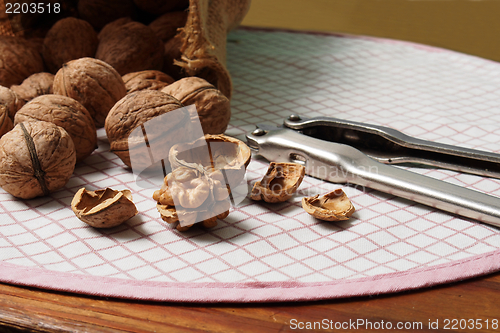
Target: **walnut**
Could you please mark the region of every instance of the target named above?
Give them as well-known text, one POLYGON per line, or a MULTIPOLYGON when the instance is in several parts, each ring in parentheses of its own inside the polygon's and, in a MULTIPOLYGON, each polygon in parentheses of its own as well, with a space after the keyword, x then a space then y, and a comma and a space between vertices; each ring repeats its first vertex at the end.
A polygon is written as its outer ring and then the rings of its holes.
POLYGON ((5 107, 10 118, 13 120, 15 114, 24 104, 24 102, 15 92, 8 88, 1 86, 0 87, 0 105, 6 106, 5 107))
POLYGON ((15 128, 0 138, 0 186, 6 191, 16 197, 24 199, 29 199, 39 196, 47 195, 63 187, 71 176, 75 168, 76 154, 72 139, 64 129, 54 124, 42 121, 29 122, 17 124, 15 128))
POLYGON ((76 216, 81 220, 91 226, 97 228, 108 228, 118 226, 134 216, 138 213, 135 205, 132 200, 131 192, 128 190, 117 191, 109 188, 103 190, 89 191, 82 187, 75 195, 71 203, 71 207, 76 216))
POLYGON ((66 96, 58 95, 42 95, 25 104, 16 114, 14 120, 14 124, 36 120, 40 120, 53 123, 65 129, 71 137, 75 146, 77 162, 81 161, 90 155, 97 147, 97 139, 96 128, 92 118, 84 106, 75 100, 66 96))
POLYGON ((7 87, 20 83, 29 76, 35 73, 41 72, 44 70, 44 66, 42 58, 39 52, 34 49, 30 44, 23 39, 9 36, 0 36, 0 85, 7 87))
POLYGON ((134 0, 134 3, 142 10, 148 13, 157 15, 165 13, 170 11, 174 9, 182 0, 166 0, 168 1, 162 0, 134 0))
POLYGON ((157 207, 163 220, 169 223, 182 222, 176 228, 181 231, 187 230, 192 224, 200 222, 206 227, 213 227, 217 225, 217 219, 228 217, 230 205, 229 196, 232 191, 243 179, 246 167, 250 160, 250 149, 242 141, 223 135, 205 135, 205 137, 193 142, 174 145, 170 150, 169 158, 173 171, 166 176, 161 189, 154 192, 153 197, 158 203, 157 207), (207 144, 203 145, 203 141, 207 144))
POLYGON ((64 64, 62 68, 57 72, 54 78, 53 90, 54 94, 64 95, 72 98, 78 101, 87 109, 94 120, 96 127, 103 127, 105 119, 109 111, 117 101, 126 95, 126 90, 125 85, 121 77, 112 66, 100 60, 91 58, 81 58, 64 64))
POLYGON ((6 133, 10 131, 13 127, 13 124, 11 119, 9 116, 7 108, 5 105, 0 104, 0 137, 1 137, 6 133))
POLYGON ((50 73, 44 72, 39 72, 41 73, 36 73, 30 76, 23 81, 21 85, 15 85, 11 86, 11 90, 15 92, 19 98, 21 98, 25 102, 29 101, 36 97, 43 95, 52 93, 52 88, 54 79, 54 75, 50 73))
POLYGON ((183 105, 190 105, 195 104, 204 134, 219 134, 224 132, 228 126, 231 114, 230 103, 229 99, 225 96, 216 88, 207 81, 201 78, 195 77, 186 77, 175 82, 160 91, 171 95, 180 100, 183 105))
POLYGON ((162 219, 168 223, 182 222, 177 225, 177 230, 182 231, 186 231, 194 224, 200 222, 204 227, 211 228, 217 225, 217 218, 221 219, 225 218, 229 215, 230 203, 228 199, 228 194, 229 190, 219 181, 223 179, 221 171, 210 174, 206 173, 202 170, 199 170, 188 167, 179 167, 166 176, 161 189, 154 192, 153 197, 157 202, 157 209, 162 219), (221 196, 216 194, 218 192, 223 192, 226 194, 221 196))
POLYGON ((81 18, 88 22, 98 31, 102 29, 107 24, 119 18, 124 17, 132 16, 135 10, 134 4, 132 0, 78 0, 78 11, 81 18))
POLYGON ((91 24, 84 20, 72 17, 68 17, 60 20, 54 24, 45 37, 42 54, 46 65, 50 72, 55 73, 61 68, 63 64, 71 60, 86 57, 94 57, 98 43, 97 34, 91 24))
POLYGON ((340 189, 328 193, 321 197, 318 195, 311 197, 306 197, 302 199, 302 206, 304 210, 313 216, 321 220, 328 221, 333 221, 346 220, 355 212, 355 208, 345 193, 340 189))
POLYGON ((251 193, 251 199, 259 201, 259 200, 263 200, 269 203, 283 202, 292 197, 300 185, 305 174, 305 167, 295 163, 281 163, 271 162, 266 174, 262 179, 262 180, 255 183, 251 193))
POLYGON ((148 70, 144 71, 136 72, 126 74, 122 77, 126 87, 128 93, 145 89, 160 90, 175 81, 172 77, 160 71, 154 70, 148 70))
POLYGON ((185 26, 187 20, 188 12, 186 11, 177 11, 175 12, 168 12, 160 16, 150 23, 149 26, 160 39, 164 42, 166 42, 172 38, 177 34, 178 29, 185 26))
MULTIPOLYGON (((131 167, 130 154, 129 149, 133 150, 135 146, 129 147, 129 136, 135 129, 153 118, 180 108, 184 106, 178 100, 173 97, 156 90, 141 90, 129 94, 117 102, 110 111, 105 122, 105 129, 110 145, 110 150, 118 156, 127 166, 131 167)), ((186 134, 184 130, 177 125, 185 121, 181 115, 175 115, 168 124, 158 123, 159 124, 152 123, 152 126, 157 125, 158 129, 148 132, 147 139, 150 144, 154 144, 161 147, 165 150, 164 156, 168 156, 168 152, 170 148, 177 139, 182 139, 186 134)), ((149 156, 145 156, 144 161, 146 165, 149 160, 149 156)), ((138 144, 144 143, 144 138, 141 137, 138 144)))
POLYGON ((99 36, 99 42, 95 57, 108 63, 116 69, 120 75, 145 70, 162 70, 164 49, 163 43, 149 27, 139 22, 132 21, 124 24, 121 24, 99 36))

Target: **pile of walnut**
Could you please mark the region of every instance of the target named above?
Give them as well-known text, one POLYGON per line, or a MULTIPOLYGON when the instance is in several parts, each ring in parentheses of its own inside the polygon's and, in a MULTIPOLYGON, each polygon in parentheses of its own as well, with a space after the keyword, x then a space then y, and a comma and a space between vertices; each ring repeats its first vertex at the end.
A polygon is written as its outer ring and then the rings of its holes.
MULTIPOLYGON (((152 0, 128 0, 111 2, 102 0, 79 0, 77 6, 65 13, 65 17, 48 27, 43 27, 22 37, 0 36, 0 187, 19 199, 29 199, 50 194, 64 187, 74 172, 75 166, 90 156, 97 147, 97 129, 104 127, 113 152, 130 168, 130 159, 127 138, 132 131, 152 118, 188 105, 196 104, 203 130, 207 134, 222 134, 227 128, 231 114, 229 99, 205 79, 186 76, 174 62, 181 55, 175 37, 186 22, 189 3, 185 0, 156 1, 152 0)), ((129 204, 122 191, 107 190, 79 193, 74 205, 75 215, 91 225, 105 228, 115 223, 89 223, 88 212, 96 213, 108 209, 107 202, 115 205, 129 204)), ((136 210, 127 207, 128 216, 136 210)), ((165 139, 174 142, 179 139, 175 137, 165 139)))

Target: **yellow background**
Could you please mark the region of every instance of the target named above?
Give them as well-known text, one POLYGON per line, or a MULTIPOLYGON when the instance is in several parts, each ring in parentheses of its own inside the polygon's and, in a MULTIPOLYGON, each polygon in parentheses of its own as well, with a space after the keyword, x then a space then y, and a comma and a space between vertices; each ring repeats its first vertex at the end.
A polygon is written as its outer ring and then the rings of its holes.
POLYGON ((500 61, 500 0, 252 0, 250 9, 242 24, 247 26, 335 32, 372 36, 411 41, 445 48, 494 60, 500 61))

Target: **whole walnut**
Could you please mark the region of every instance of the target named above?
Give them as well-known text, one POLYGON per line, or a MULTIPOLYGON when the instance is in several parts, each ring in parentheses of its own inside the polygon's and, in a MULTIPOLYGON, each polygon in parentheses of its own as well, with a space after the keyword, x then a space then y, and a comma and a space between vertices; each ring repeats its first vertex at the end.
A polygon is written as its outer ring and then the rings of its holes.
POLYGON ((71 137, 75 146, 77 162, 81 161, 90 155, 97 147, 97 134, 95 125, 93 119, 83 105, 71 98, 66 96, 50 94, 37 97, 23 106, 16 114, 14 120, 14 124, 36 120, 38 120, 50 122, 65 129, 71 137))
POLYGON ((22 99, 25 103, 29 101, 36 97, 43 95, 52 93, 52 88, 54 79, 54 75, 52 73, 44 72, 39 72, 41 73, 36 73, 30 76, 23 81, 21 85, 13 85, 10 89, 16 93, 18 97, 22 99))
POLYGON ((9 116, 6 106, 0 104, 0 137, 11 130, 13 128, 13 124, 11 119, 9 116))
POLYGON ((148 89, 155 90, 159 90, 172 83, 176 81, 173 78, 166 74, 160 71, 154 70, 148 70, 144 71, 136 72, 126 74, 122 77, 126 87, 128 93, 141 90, 148 89))
POLYGON ((0 85, 7 87, 12 85, 19 84, 26 78, 32 74, 44 71, 44 66, 42 58, 39 52, 34 49, 27 41, 21 38, 6 36, 0 36, 0 85))
POLYGON ((107 24, 119 18, 123 17, 132 16, 136 8, 132 0, 78 0, 78 11, 81 18, 88 22, 98 31, 102 29, 107 24))
POLYGON ((119 25, 103 34, 99 38, 99 43, 95 57, 106 62, 112 66, 122 75, 132 72, 147 70, 162 70, 164 49, 163 43, 149 27, 139 22, 132 21, 127 23, 119 25))
POLYGON ((6 106, 5 107, 10 118, 13 120, 15 114, 24 104, 24 102, 15 92, 10 89, 6 87, 0 86, 0 105, 6 106))
POLYGON ((165 13, 174 9, 182 0, 134 0, 134 3, 142 10, 148 13, 157 15, 165 13))
POLYGON ((174 97, 181 101, 182 104, 186 106, 194 104, 196 107, 204 134, 221 134, 226 130, 231 116, 230 103, 229 99, 225 96, 216 88, 204 79, 196 77, 186 77, 175 82, 170 85, 165 87, 161 91, 174 97))
POLYGON ((46 65, 51 73, 56 73, 64 63, 76 59, 86 57, 94 57, 98 44, 97 33, 94 29, 91 24, 84 20, 72 17, 68 17, 60 20, 54 24, 47 34, 44 40, 42 55, 46 65))
POLYGON ((42 121, 33 121, 18 124, 0 139, 0 186, 6 191, 17 198, 28 199, 49 194, 63 187, 71 176, 75 168, 76 154, 72 139, 64 129, 54 124, 42 121))
MULTIPOLYGON (((127 166, 132 167, 131 156, 134 152, 135 147, 129 145, 129 136, 135 129, 156 117, 180 108, 184 106, 178 100, 173 97, 155 90, 141 90, 129 94, 116 103, 110 111, 106 119, 105 126, 106 133, 110 144, 110 150, 118 156, 127 166)), ((150 122, 147 137, 141 137, 137 138, 137 142, 131 140, 132 144, 140 146, 146 138, 149 144, 153 144, 161 149, 164 149, 164 156, 168 164, 168 152, 171 146, 176 143, 176 139, 182 138, 185 134, 185 130, 178 126, 184 119, 173 114, 172 118, 168 123, 156 122, 150 122)), ((137 161, 145 163, 144 167, 147 167, 150 160, 149 156, 144 156, 144 158, 138 158, 137 161)))
POLYGON ((57 72, 54 79, 53 90, 54 94, 64 95, 72 98, 78 101, 87 109, 94 120, 96 127, 103 127, 105 119, 109 111, 117 101, 126 95, 126 90, 125 85, 121 77, 113 67, 103 61, 92 58, 80 58, 64 64, 62 68, 57 72))
POLYGON ((188 13, 187 11, 176 11, 174 12, 168 12, 160 16, 150 23, 149 26, 162 41, 166 42, 172 38, 177 34, 178 29, 184 27, 186 23, 187 19, 188 13))

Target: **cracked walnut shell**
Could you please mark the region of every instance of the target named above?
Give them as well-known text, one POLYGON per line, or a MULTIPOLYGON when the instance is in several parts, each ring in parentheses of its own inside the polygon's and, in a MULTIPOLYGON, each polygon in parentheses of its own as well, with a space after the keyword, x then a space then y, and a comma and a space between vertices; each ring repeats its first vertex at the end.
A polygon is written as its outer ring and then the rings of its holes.
POLYGON ((81 161, 90 155, 97 147, 97 134, 95 125, 88 111, 80 103, 73 99, 66 96, 49 94, 51 95, 43 95, 36 98, 24 105, 16 114, 14 120, 14 124, 30 121, 37 120, 47 121, 55 124, 65 129, 71 137, 75 146, 77 162, 81 161))
POLYGON ((126 95, 126 89, 122 78, 115 69, 108 64, 100 60, 91 58, 81 58, 65 63, 62 67, 56 74, 54 78, 53 93, 70 97, 81 103, 88 111, 94 120, 95 124, 97 128, 104 126, 104 122, 110 110, 115 104, 115 103, 126 95))
POLYGON ((328 221, 335 221, 346 220, 355 212, 355 208, 345 193, 340 189, 328 193, 321 197, 318 195, 311 197, 306 197, 302 199, 302 206, 307 213, 321 220, 328 221))
POLYGON ((108 188, 103 190, 89 191, 82 187, 75 195, 71 203, 71 207, 76 216, 81 220, 91 226, 97 228, 109 228, 117 226, 123 223, 137 214, 138 212, 135 205, 132 200, 132 196, 130 190, 125 190, 119 191, 108 188))
POLYGON ((251 193, 251 199, 259 201, 260 200, 270 203, 283 202, 292 197, 300 185, 305 174, 305 167, 299 164, 293 163, 283 163, 271 162, 269 167, 265 175, 262 180, 255 183, 251 193))
POLYGON ((54 124, 43 121, 32 121, 25 123, 19 123, 9 132, 0 138, 0 186, 6 191, 16 197, 24 199, 29 199, 39 196, 47 195, 63 187, 71 176, 75 168, 76 154, 72 139, 64 129, 54 124))

